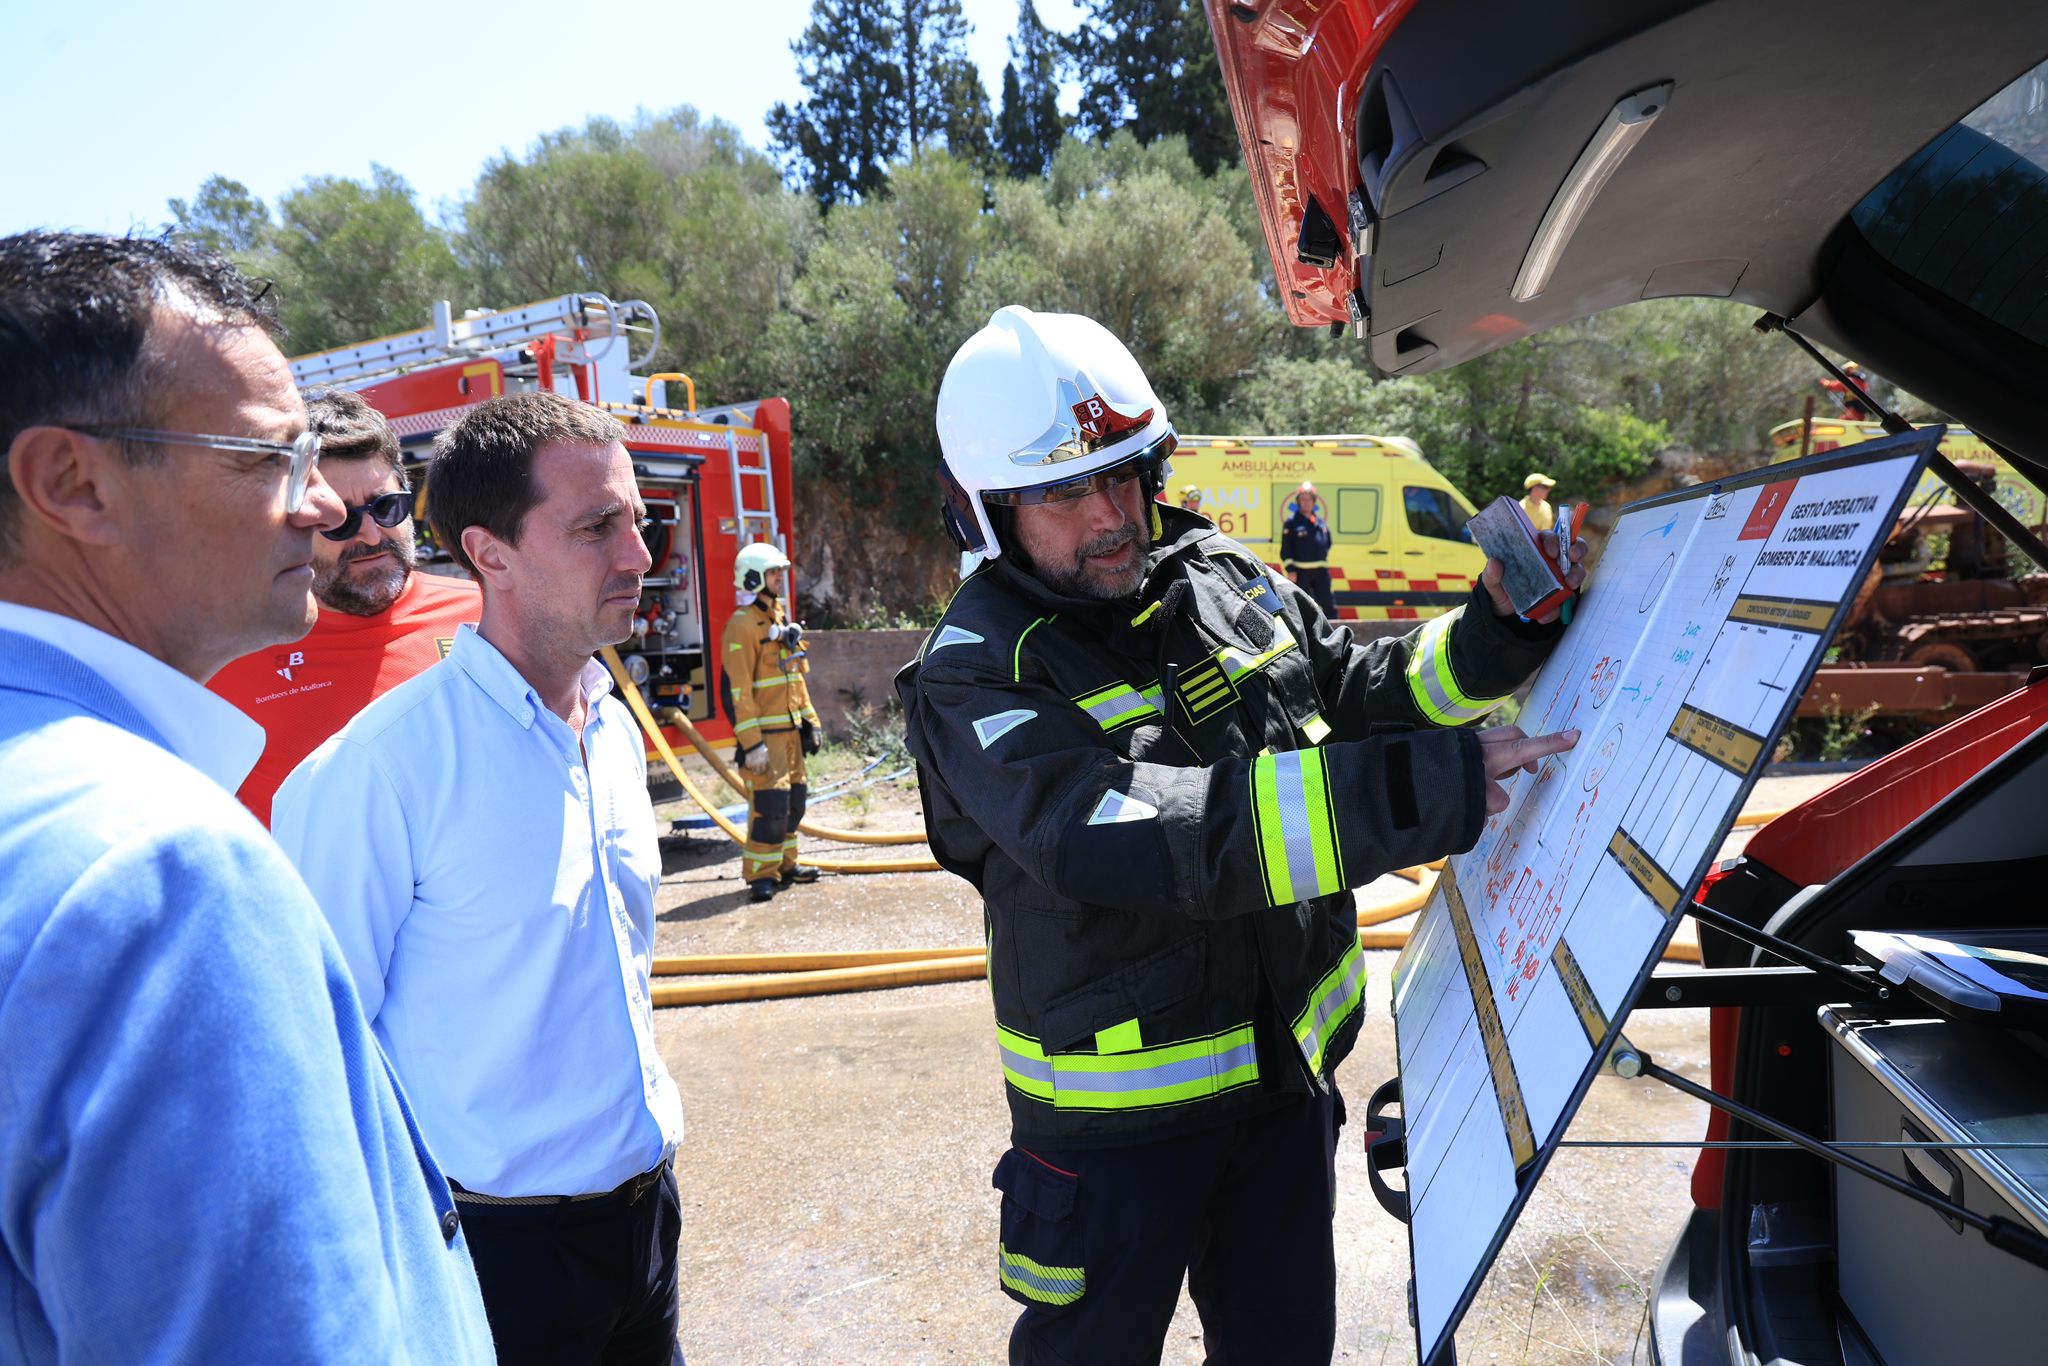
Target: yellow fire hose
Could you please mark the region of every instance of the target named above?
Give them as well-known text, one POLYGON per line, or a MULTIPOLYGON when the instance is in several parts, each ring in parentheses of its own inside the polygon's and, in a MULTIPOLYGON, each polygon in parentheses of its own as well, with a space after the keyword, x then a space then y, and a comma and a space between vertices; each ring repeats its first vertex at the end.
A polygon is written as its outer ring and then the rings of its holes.
MULTIPOLYGON (((615 650, 608 645, 600 652, 630 710, 674 777, 692 799, 734 842, 745 845, 745 833, 728 820, 687 774, 624 668, 615 650)), ((843 873, 872 873, 936 871, 940 868, 934 859, 845 860, 815 859, 811 863, 822 870, 843 873)))
POLYGON ((984 955, 978 948, 970 955, 915 959, 891 964, 737 977, 715 982, 658 983, 650 988, 654 1007, 711 1004, 841 992, 976 979, 984 974, 984 955))
POLYGON ((870 950, 664 956, 654 957, 651 972, 654 976, 791 972, 874 966, 946 958, 977 957, 985 951, 979 944, 956 947, 928 949, 870 950))
MULTIPOLYGON (((656 983, 649 989, 655 1007, 703 1005, 840 993, 979 979, 986 974, 985 951, 971 947, 962 949, 849 952, 845 954, 702 956, 694 960, 656 959, 655 974, 696 973, 750 973, 717 981, 656 983), (794 960, 873 960, 840 966, 787 970, 783 965, 762 960, 785 957, 794 960), (688 968, 663 967, 678 961, 692 961, 688 968)), ((1407 944, 1408 931, 1364 930, 1358 935, 1361 948, 1369 950, 1399 950, 1407 944)), ((1668 946, 1663 960, 1696 963, 1701 960, 1697 944, 1675 943, 1668 946)))
MULTIPOLYGON (((923 844, 925 837, 921 832, 859 832, 820 826, 807 820, 799 824, 799 833, 838 842, 875 845, 923 844)), ((742 796, 749 795, 744 782, 725 760, 715 752, 687 716, 672 708, 671 715, 692 746, 733 790, 742 796)))

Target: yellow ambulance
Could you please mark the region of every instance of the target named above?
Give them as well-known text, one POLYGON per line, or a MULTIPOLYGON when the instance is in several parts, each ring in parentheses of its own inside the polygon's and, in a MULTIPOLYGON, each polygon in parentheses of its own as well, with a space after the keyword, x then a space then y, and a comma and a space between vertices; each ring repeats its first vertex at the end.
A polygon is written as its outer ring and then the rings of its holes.
POLYGON ((1468 500, 1406 438, 1365 435, 1270 437, 1184 435, 1172 457, 1166 498, 1178 504, 1182 488, 1192 483, 1202 491, 1201 513, 1279 570, 1281 532, 1302 481, 1314 483, 1333 534, 1329 565, 1339 618, 1362 621, 1412 621, 1437 615, 1466 601, 1483 567, 1485 557, 1463 534, 1473 510, 1468 500))
MULTIPOLYGON (((2037 528, 2048 521, 2048 495, 2016 471, 1969 428, 1950 424, 1940 444, 1940 452, 1952 461, 1986 464, 1995 472, 1997 500, 2026 525, 2037 528)), ((1770 464, 1777 464, 1799 457, 1802 453, 1817 454, 1885 436, 1883 424, 1869 420, 1815 417, 1810 423, 1803 419, 1780 424, 1769 431, 1770 464)), ((1936 472, 1925 471, 1911 501, 1916 505, 1935 502, 1955 505, 1955 496, 1936 472)))

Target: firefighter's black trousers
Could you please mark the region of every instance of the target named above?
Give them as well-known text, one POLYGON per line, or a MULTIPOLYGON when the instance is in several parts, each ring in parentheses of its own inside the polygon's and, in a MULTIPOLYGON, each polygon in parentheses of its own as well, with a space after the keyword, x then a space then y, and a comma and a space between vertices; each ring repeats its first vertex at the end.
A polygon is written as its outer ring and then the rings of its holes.
POLYGON ((1293 574, 1296 584, 1319 604, 1327 618, 1334 622, 1338 620, 1338 609, 1334 601, 1331 572, 1326 568, 1295 570, 1293 574))
POLYGON ((1184 1276, 1201 1319, 1209 1366, 1328 1366, 1335 1337, 1334 1155, 1343 1102, 1332 1092, 1231 1124, 1176 1138, 1121 1147, 1083 1149, 1011 1148, 996 1168, 994 1183, 1002 1193, 1000 1275, 1006 1293, 1026 1306, 1009 1341, 1011 1366, 1084 1366, 1158 1361, 1184 1276))

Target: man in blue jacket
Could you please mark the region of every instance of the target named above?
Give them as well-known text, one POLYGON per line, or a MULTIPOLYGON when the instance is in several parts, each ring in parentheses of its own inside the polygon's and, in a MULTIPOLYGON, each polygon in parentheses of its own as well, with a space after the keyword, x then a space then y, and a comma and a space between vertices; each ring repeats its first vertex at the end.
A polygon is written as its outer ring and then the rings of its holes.
POLYGON ((313 623, 312 534, 340 522, 343 507, 318 474, 305 412, 250 283, 222 259, 161 242, 36 232, 0 240, 0 542, 0 1200, 0 1361, 489 1363, 493 1349, 459 1216, 363 1018, 344 963, 303 882, 233 792, 263 747, 261 730, 200 684, 232 657, 302 636, 313 623))

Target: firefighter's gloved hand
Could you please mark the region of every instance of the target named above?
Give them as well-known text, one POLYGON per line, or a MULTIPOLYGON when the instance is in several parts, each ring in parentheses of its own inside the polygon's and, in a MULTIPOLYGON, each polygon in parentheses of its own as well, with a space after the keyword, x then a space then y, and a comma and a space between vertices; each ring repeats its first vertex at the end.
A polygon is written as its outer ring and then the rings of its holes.
POLYGON ((800 723, 800 736, 802 751, 807 756, 817 755, 823 747, 816 725, 808 719, 800 723))
POLYGON ((764 741, 746 748, 743 755, 743 764, 748 771, 758 774, 767 773, 769 766, 769 750, 764 741))

